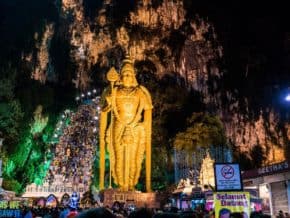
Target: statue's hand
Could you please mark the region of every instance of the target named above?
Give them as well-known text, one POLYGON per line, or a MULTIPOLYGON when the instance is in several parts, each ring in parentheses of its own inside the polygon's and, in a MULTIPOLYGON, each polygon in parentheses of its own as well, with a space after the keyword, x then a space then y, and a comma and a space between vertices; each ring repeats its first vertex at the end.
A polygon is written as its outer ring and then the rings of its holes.
POLYGON ((135 127, 141 122, 139 122, 141 118, 141 116, 139 115, 137 115, 134 120, 130 123, 129 124, 130 127, 135 127))
POLYGON ((132 128, 133 128, 137 126, 138 124, 138 122, 135 122, 133 121, 127 125, 132 128))
POLYGON ((111 104, 112 98, 111 94, 109 94, 105 97, 108 104, 111 104))

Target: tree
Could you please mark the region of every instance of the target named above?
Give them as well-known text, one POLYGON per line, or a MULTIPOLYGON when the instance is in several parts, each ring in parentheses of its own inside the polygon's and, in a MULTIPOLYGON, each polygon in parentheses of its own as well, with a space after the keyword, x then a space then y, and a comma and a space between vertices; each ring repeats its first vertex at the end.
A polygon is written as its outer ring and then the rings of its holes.
POLYGON ((5 151, 7 149, 17 142, 19 137, 20 131, 20 126, 23 116, 20 104, 18 100, 14 98, 14 94, 13 94, 15 86, 14 83, 16 71, 10 67, 0 70, 1 77, 0 78, 0 131, 4 138, 4 147, 5 151))
POLYGON ((212 145, 217 146, 222 146, 226 144, 226 138, 223 126, 221 120, 216 116, 210 115, 206 113, 193 113, 191 117, 187 121, 187 126, 185 130, 177 134, 174 139, 174 147, 178 150, 185 150, 189 152, 195 152, 199 148, 208 148, 212 145))

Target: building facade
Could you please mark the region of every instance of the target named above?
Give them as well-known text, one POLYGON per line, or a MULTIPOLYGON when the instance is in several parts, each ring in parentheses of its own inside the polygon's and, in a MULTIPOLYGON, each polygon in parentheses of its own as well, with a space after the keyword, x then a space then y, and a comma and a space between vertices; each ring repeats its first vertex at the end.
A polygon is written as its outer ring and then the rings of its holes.
POLYGON ((269 214, 273 216, 277 216, 279 211, 283 211, 285 213, 290 213, 290 161, 284 161, 279 163, 252 170, 242 172, 242 177, 245 190, 251 190, 257 193, 257 197, 261 200, 261 208, 263 212, 269 214))

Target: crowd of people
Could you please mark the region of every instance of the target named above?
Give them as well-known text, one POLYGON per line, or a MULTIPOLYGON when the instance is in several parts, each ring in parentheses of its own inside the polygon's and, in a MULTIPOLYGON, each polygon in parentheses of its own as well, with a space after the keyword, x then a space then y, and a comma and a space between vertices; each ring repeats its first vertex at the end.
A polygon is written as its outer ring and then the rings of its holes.
POLYGON ((97 111, 94 104, 84 104, 79 106, 78 111, 74 113, 70 113, 66 114, 71 123, 63 131, 63 133, 55 147, 54 156, 45 180, 50 184, 71 184, 73 188, 82 185, 84 188, 84 192, 89 190, 93 167, 93 163, 95 155, 97 137, 96 136, 98 125, 98 120, 97 111))
MULTIPOLYGON (((125 207, 121 204, 117 202, 111 207, 104 207, 80 209, 72 208, 63 208, 59 207, 55 208, 26 208, 22 209, 22 217, 27 218, 41 217, 48 218, 190 218, 215 218, 215 214, 214 211, 210 211, 202 210, 201 207, 198 207, 194 210, 178 211, 178 208, 171 208, 164 210, 158 209, 143 208, 125 207)), ((252 212, 249 218, 269 218, 272 216, 264 214, 261 212, 252 212)), ((243 212, 230 213, 229 218, 243 218, 243 212)), ((277 218, 289 218, 289 213, 283 213, 283 217, 279 211, 277 218)))

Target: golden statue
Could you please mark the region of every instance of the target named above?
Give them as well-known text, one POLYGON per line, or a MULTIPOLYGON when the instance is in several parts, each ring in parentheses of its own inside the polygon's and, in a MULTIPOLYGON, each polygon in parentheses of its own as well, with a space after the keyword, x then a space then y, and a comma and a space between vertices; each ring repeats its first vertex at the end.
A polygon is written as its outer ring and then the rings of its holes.
MULTIPOLYGON (((114 183, 118 185, 120 189, 124 191, 133 190, 138 181, 140 175, 142 163, 145 153, 146 157, 146 188, 147 192, 151 192, 151 138, 152 106, 151 96, 146 88, 138 84, 135 75, 134 67, 132 62, 127 56, 121 68, 120 77, 113 67, 107 74, 107 78, 111 83, 110 88, 105 90, 102 97, 102 101, 100 121, 100 189, 104 189, 105 159, 105 143, 110 155, 110 173, 114 179, 114 183)), ((110 177, 110 187, 111 185, 111 176, 110 177)))

